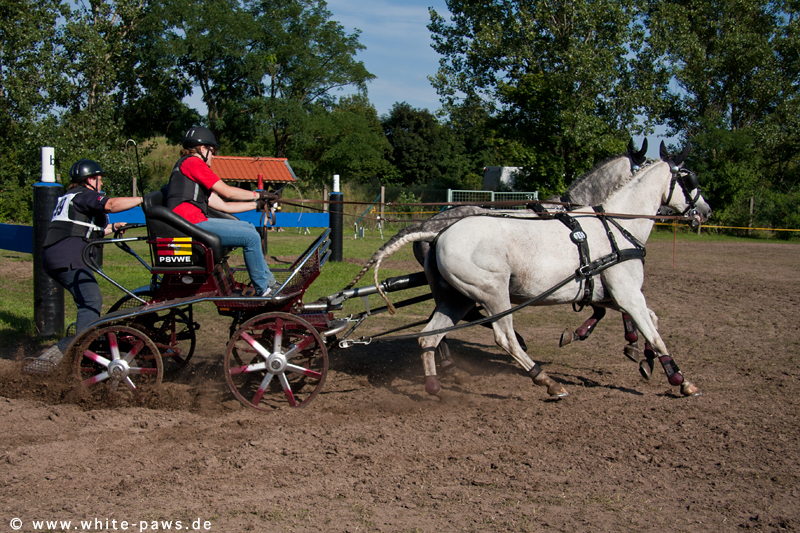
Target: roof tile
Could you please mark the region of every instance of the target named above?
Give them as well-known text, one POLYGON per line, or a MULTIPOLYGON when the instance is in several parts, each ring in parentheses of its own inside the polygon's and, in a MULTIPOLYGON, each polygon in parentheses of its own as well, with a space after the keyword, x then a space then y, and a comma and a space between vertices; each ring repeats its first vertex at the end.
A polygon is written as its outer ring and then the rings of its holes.
POLYGON ((297 179, 286 158, 249 157, 215 156, 212 160, 210 169, 225 181, 257 181, 259 174, 263 175, 263 182, 268 183, 279 183, 296 182, 297 179))

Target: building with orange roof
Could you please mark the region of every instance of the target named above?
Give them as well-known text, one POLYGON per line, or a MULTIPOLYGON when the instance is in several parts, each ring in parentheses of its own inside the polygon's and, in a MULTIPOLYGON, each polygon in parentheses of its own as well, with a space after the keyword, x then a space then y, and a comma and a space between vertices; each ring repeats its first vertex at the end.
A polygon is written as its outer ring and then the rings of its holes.
POLYGON ((216 156, 212 159, 210 169, 225 182, 232 183, 256 185, 260 174, 263 178, 264 189, 277 189, 298 181, 287 159, 283 158, 255 157, 216 156))

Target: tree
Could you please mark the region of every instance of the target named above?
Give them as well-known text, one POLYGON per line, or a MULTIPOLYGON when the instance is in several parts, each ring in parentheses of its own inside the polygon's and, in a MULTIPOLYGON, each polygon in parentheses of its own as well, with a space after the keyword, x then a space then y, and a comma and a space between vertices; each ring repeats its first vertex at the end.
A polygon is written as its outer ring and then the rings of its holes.
POLYGON ((29 223, 31 215, 32 184, 38 181, 40 174, 40 147, 46 144, 47 116, 54 102, 62 67, 56 46, 59 34, 56 22, 67 10, 61 3, 51 0, 7 0, 0 4, 0 132, 0 149, 3 155, 0 160, 0 219, 29 223))
POLYGON ((366 95, 366 82, 374 78, 354 56, 365 47, 359 43, 359 31, 347 36, 342 25, 331 19, 331 14, 323 0, 272 0, 251 3, 248 10, 259 23, 253 50, 269 56, 270 60, 263 71, 264 76, 249 104, 254 113, 255 130, 268 130, 273 138, 276 157, 284 157, 296 132, 303 127, 305 115, 314 105, 329 106, 335 102, 334 90, 350 86, 356 87, 362 95, 366 95))
POLYGON ((416 109, 404 102, 394 104, 388 115, 382 117, 381 121, 385 135, 392 149, 390 161, 396 169, 398 175, 396 184, 407 186, 429 184, 433 187, 444 188, 458 188, 467 166, 467 161, 455 135, 447 128, 439 123, 434 115, 425 109, 416 109))
POLYGON ((491 117, 497 164, 527 167, 532 183, 557 191, 600 159, 623 150, 631 131, 640 132, 637 117, 646 102, 630 60, 631 53, 636 51, 644 38, 634 1, 590 0, 564 2, 448 0, 452 23, 432 10, 429 28, 433 34, 435 50, 442 55, 439 71, 432 81, 448 110, 468 106, 485 109, 491 117))
POLYGON ((757 0, 674 0, 664 2, 652 0, 646 20, 650 35, 644 54, 650 61, 661 63, 666 74, 655 88, 660 97, 653 109, 654 114, 670 126, 671 132, 693 140, 698 150, 690 157, 709 193, 708 197, 720 221, 730 225, 746 225, 750 222, 749 211, 750 203, 767 206, 772 222, 776 221, 774 206, 787 203, 775 200, 775 194, 793 194, 797 192, 800 145, 798 134, 798 91, 800 87, 800 72, 798 58, 798 13, 793 2, 757 0))
POLYGON ((289 155, 294 168, 305 168, 309 183, 317 184, 328 183, 333 174, 338 174, 351 183, 388 182, 394 173, 394 167, 386 160, 392 148, 385 136, 375 108, 364 95, 353 95, 339 99, 338 103, 329 110, 318 108, 318 112, 314 113, 313 127, 310 133, 294 140, 290 145, 289 155))

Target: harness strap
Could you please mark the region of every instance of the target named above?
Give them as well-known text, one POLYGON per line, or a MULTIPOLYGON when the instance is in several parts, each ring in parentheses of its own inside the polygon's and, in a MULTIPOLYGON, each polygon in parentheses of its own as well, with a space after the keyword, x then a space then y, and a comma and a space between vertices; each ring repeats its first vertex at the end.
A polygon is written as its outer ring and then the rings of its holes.
MULTIPOLYGON (((450 327, 426 332, 383 337, 381 337, 402 328, 397 328, 368 337, 363 337, 357 342, 381 342, 394 340, 417 339, 422 337, 443 334, 462 329, 495 321, 546 298, 562 287, 577 279, 581 279, 587 276, 593 276, 618 263, 633 259, 641 259, 644 255, 643 251, 638 249, 620 250, 619 254, 610 254, 592 262, 584 269, 579 269, 573 274, 539 295, 505 311, 470 322, 456 325, 450 327)), ((355 328, 351 329, 340 342, 344 340, 355 328)), ((418 325, 414 324, 406 327, 418 325)))
MULTIPOLYGON (((560 221, 570 229, 570 239, 577 246, 580 260, 580 266, 579 271, 587 266, 590 261, 590 253, 587 236, 586 235, 577 219, 564 212, 554 214, 554 218, 560 221)), ((573 309, 577 312, 591 302, 594 286, 594 280, 592 276, 584 277, 584 292, 583 297, 580 301, 573 305, 573 309)))

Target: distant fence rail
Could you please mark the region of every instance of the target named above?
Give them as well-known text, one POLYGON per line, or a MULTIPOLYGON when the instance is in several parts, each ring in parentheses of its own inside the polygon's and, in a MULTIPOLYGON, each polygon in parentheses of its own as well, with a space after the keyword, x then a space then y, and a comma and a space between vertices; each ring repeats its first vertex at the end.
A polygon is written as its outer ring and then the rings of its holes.
MULTIPOLYGON (((518 201, 531 201, 538 200, 538 191, 526 192, 504 192, 486 191, 464 190, 452 190, 448 189, 448 203, 457 202, 472 202, 476 203, 487 202, 518 201)), ((521 205, 517 209, 523 209, 526 207, 521 205)))

